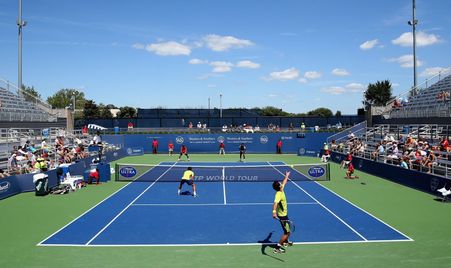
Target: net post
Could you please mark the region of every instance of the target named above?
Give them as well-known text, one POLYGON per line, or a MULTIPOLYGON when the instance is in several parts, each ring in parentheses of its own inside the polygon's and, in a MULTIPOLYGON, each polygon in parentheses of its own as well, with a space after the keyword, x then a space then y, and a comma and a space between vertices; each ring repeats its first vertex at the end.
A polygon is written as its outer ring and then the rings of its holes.
POLYGON ((330 181, 330 163, 328 162, 325 164, 327 165, 326 168, 327 172, 327 176, 326 176, 328 181, 330 181))

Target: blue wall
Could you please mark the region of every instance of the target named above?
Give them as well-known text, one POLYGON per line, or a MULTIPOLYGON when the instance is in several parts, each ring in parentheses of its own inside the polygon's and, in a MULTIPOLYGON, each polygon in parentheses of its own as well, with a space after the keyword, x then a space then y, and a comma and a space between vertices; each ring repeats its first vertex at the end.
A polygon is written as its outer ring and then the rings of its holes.
POLYGON ((103 135, 103 140, 111 144, 114 144, 122 148, 128 148, 143 147, 145 153, 149 153, 153 150, 151 146, 153 139, 157 139, 159 143, 159 152, 163 153, 167 153, 169 140, 173 142, 175 146, 174 151, 179 152, 182 143, 188 147, 188 153, 215 153, 219 151, 219 141, 223 140, 225 145, 226 152, 238 152, 238 148, 241 143, 245 143, 248 153, 275 153, 277 140, 281 139, 283 143, 282 150, 283 153, 298 153, 299 149, 303 147, 305 151, 312 151, 319 152, 330 133, 310 133, 305 133, 305 138, 298 138, 296 133, 273 133, 235 134, 231 133, 223 134, 147 134, 103 135))

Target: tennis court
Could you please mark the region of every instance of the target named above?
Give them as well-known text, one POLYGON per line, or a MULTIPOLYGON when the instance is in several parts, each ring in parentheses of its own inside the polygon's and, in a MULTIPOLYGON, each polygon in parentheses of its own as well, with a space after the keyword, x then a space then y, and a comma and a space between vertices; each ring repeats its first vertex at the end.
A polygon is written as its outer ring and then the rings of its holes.
POLYGON ((282 162, 258 162, 242 163, 220 162, 197 162, 189 163, 196 174, 196 180, 198 197, 191 196, 191 187, 182 188, 182 195, 177 195, 178 180, 187 163, 162 162, 141 173, 138 177, 86 212, 38 244, 42 246, 178 246, 271 244, 278 240, 282 232, 278 221, 271 218, 274 191, 271 186, 271 180, 283 178, 285 171, 291 171, 291 180, 285 188, 291 220, 295 223, 295 230, 291 237, 292 242, 303 244, 328 243, 349 243, 403 241, 412 241, 409 237, 327 189, 320 184, 310 180, 308 175, 282 162))

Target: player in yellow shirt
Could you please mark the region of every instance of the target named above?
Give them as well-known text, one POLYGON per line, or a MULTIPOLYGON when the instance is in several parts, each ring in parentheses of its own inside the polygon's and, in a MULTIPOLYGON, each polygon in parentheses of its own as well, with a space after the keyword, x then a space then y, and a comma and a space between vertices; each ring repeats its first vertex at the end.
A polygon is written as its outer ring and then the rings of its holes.
POLYGON ((178 195, 180 195, 181 189, 183 185, 185 183, 193 187, 193 196, 196 197, 197 197, 196 189, 196 185, 194 183, 194 172, 192 171, 192 167, 188 167, 186 171, 184 171, 178 190, 178 195))
POLYGON ((284 192, 284 188, 289 178, 290 173, 288 170, 285 174, 285 178, 282 182, 278 181, 274 181, 272 187, 276 191, 275 198, 273 206, 272 215, 274 219, 278 219, 280 222, 284 233, 278 243, 274 249, 273 253, 285 253, 284 247, 291 246, 294 244, 290 241, 289 242, 289 237, 291 232, 290 227, 290 222, 288 217, 287 202, 286 197, 284 192))

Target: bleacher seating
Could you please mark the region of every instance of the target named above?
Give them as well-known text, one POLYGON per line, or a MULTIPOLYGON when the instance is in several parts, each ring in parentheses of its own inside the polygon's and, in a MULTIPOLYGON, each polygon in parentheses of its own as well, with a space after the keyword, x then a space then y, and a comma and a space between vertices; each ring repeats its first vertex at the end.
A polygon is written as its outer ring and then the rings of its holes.
POLYGON ((31 102, 27 101, 24 97, 14 93, 4 88, 0 87, 0 121, 54 121, 56 118, 47 112, 39 108, 39 106, 31 102))
POLYGON ((449 95, 448 97, 442 99, 438 98, 439 94, 443 92, 448 92, 447 94, 450 94, 451 90, 451 75, 446 76, 446 77, 430 86, 416 92, 412 92, 410 97, 408 98, 408 102, 403 103, 401 107, 396 108, 391 111, 390 116, 392 118, 415 117, 446 117, 451 115, 451 108, 449 95))

